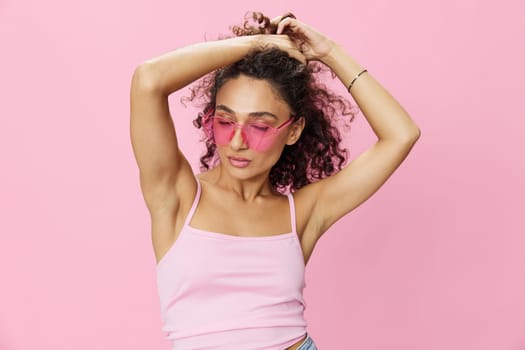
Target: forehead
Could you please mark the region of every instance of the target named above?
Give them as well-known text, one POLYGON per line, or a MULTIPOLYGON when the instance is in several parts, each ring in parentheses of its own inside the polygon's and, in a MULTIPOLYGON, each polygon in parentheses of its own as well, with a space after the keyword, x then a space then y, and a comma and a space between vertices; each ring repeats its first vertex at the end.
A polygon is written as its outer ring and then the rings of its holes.
POLYGON ((266 111, 276 115, 280 118, 287 119, 290 113, 290 109, 286 102, 280 97, 275 89, 265 80, 251 78, 242 75, 237 78, 229 80, 217 91, 216 100, 216 105, 224 105, 228 107, 237 114, 247 114, 255 112, 261 112, 266 111))

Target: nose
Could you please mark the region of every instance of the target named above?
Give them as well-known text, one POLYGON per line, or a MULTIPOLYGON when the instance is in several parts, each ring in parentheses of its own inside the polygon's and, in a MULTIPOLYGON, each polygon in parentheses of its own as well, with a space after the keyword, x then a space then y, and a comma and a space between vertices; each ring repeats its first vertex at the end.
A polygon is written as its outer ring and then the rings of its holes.
POLYGON ((232 136, 230 142, 230 147, 234 150, 238 150, 242 149, 247 148, 247 147, 243 133, 242 128, 237 126, 234 130, 233 129, 232 136))

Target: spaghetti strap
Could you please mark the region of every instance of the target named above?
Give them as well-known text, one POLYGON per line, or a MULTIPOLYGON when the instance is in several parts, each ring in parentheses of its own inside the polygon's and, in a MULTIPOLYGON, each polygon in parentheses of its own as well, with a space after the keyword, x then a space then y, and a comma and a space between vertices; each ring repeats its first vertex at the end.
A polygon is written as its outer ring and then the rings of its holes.
POLYGON ((296 221, 295 208, 294 199, 292 193, 288 193, 290 194, 287 194, 289 202, 290 212, 290 218, 291 222, 292 232, 296 233, 296 221))
POLYGON ((197 189, 195 197, 191 208, 187 216, 185 221, 184 226, 185 227, 189 226, 189 224, 193 216, 199 201, 201 193, 201 186, 199 181, 197 177, 195 177, 195 178, 197 185, 197 189))

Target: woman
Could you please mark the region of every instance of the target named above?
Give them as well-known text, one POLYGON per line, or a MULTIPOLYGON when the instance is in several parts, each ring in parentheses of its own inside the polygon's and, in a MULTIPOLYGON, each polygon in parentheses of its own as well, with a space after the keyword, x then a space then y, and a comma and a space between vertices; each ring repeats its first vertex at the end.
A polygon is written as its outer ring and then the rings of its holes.
POLYGON ((134 72, 131 89, 131 138, 134 152, 140 171, 140 185, 151 217, 153 246, 157 261, 157 276, 164 330, 176 349, 255 349, 296 350, 317 349, 307 332, 303 312, 304 269, 317 241, 328 228, 375 193, 406 157, 420 135, 419 129, 399 103, 359 64, 335 42, 289 14, 272 20, 255 13, 256 26, 233 27, 236 37, 196 44, 178 49, 143 63, 134 72), (193 94, 203 93, 206 105, 194 124, 204 128, 208 153, 200 159, 205 171, 195 176, 187 160, 178 147, 175 131, 168 107, 168 95, 211 72, 193 94), (340 136, 331 121, 337 114, 349 114, 345 101, 325 90, 314 78, 319 64, 329 67, 350 92, 378 138, 377 142, 341 170, 345 160, 344 151, 339 148, 340 136))

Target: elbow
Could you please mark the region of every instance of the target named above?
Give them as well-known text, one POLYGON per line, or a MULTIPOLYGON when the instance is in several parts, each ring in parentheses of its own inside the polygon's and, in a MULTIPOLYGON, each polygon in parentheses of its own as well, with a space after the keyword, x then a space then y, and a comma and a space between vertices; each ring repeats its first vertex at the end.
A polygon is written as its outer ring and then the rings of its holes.
POLYGON ((421 131, 417 126, 412 136, 413 141, 415 142, 420 138, 421 134, 421 131))
POLYGON ((421 131, 419 127, 414 123, 411 124, 413 124, 409 132, 406 133, 406 139, 414 143, 419 139, 421 135, 421 131))
POLYGON ((416 126, 414 129, 409 132, 406 133, 405 132, 403 137, 401 137, 401 140, 403 143, 412 145, 416 143, 420 137, 421 135, 421 130, 416 126))
POLYGON ((155 78, 155 74, 151 63, 145 62, 138 66, 133 73, 132 77, 132 81, 131 83, 132 89, 140 89, 138 90, 153 92, 159 90, 158 85, 155 78))

